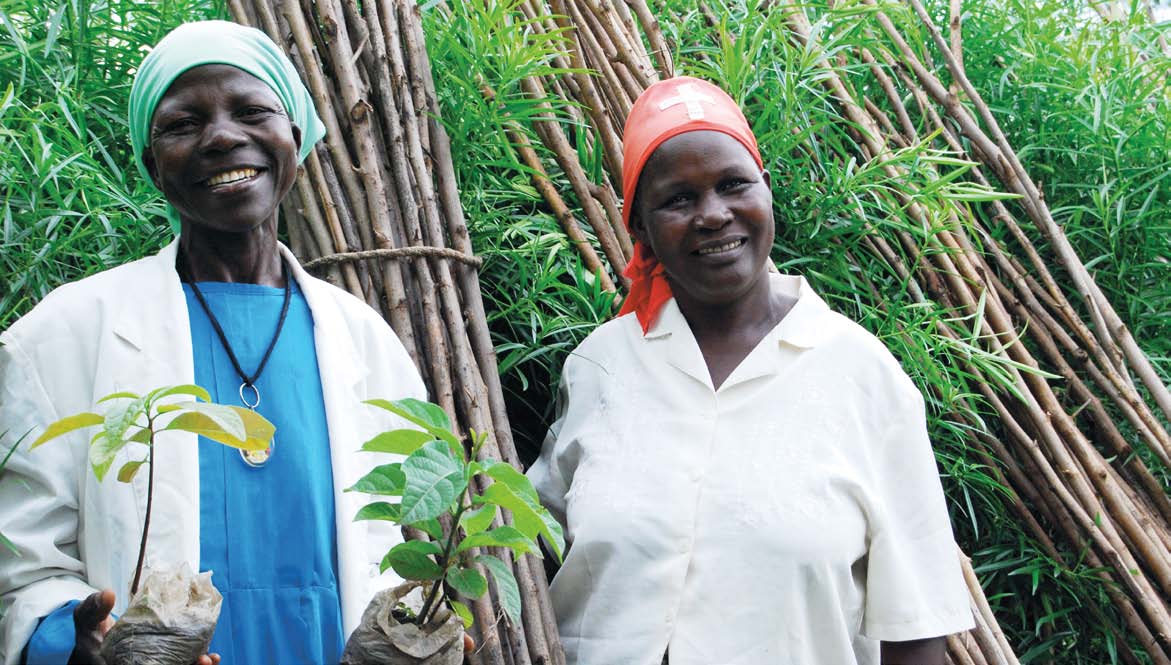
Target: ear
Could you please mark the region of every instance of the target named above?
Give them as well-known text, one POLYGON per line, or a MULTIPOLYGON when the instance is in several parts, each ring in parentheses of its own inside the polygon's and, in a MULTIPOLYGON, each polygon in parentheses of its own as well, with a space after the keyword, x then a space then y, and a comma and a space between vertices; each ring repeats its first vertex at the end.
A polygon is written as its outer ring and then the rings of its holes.
POLYGON ((152 182, 157 189, 162 190, 162 186, 158 175, 157 166, 149 145, 143 149, 141 157, 143 163, 152 182))
POLYGON ((299 127, 295 124, 291 123, 291 127, 295 144, 299 155, 302 143, 302 133, 299 127))
POLYGON ((771 190, 771 175, 767 169, 762 169, 761 176, 763 180, 767 187, 771 190))

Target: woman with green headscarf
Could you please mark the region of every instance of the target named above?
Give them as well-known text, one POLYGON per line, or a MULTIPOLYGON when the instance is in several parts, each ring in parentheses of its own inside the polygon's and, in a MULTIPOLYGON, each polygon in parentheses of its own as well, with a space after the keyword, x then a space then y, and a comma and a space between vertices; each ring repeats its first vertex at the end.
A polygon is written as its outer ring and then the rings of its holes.
MULTIPOLYGON (((211 649, 230 663, 335 663, 373 592, 395 580, 379 574, 379 557, 400 535, 388 524, 350 520, 366 498, 342 493, 381 459, 355 453, 361 442, 392 425, 358 404, 365 398, 425 397, 421 378, 401 344, 380 316, 357 299, 306 274, 277 238, 278 207, 293 183, 298 165, 325 132, 289 59, 261 31, 213 20, 181 26, 166 36, 144 60, 133 84, 128 122, 141 173, 165 196, 178 238, 158 254, 59 288, 0 337, 0 431, 39 431, 63 414, 85 411, 105 394, 193 382, 206 387, 215 401, 252 407, 277 425, 271 449, 248 455, 204 440, 170 442, 156 450, 154 505, 147 564, 184 562, 208 571, 225 599, 211 649)), ((14 478, 0 486, 0 527, 20 552, 0 558, 0 663, 94 661, 110 614, 124 609, 145 507, 145 473, 129 484, 97 481, 89 470, 85 435, 76 435, 66 444, 16 452, 8 466, 14 478)))

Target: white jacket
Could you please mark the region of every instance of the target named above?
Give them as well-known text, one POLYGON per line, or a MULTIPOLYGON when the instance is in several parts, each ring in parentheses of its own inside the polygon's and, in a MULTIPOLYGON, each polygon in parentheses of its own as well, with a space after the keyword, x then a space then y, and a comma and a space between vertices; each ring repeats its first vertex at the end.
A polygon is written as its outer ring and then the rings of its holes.
MULTIPOLYGON (((158 254, 61 287, 0 336, 0 427, 5 448, 21 434, 32 431, 0 479, 0 530, 19 547, 20 557, 0 547, 0 664, 14 665, 39 619, 70 599, 80 599, 100 588, 113 588, 118 597, 117 613, 124 609, 136 560, 146 499, 147 473, 138 474, 130 485, 117 482, 112 473, 99 484, 86 461, 91 430, 83 430, 29 452, 28 445, 53 420, 93 408, 96 400, 114 391, 144 392, 157 387, 195 382, 187 303, 174 267, 177 241, 158 254)), ((352 517, 369 496, 342 492, 373 466, 391 461, 385 456, 357 451, 376 432, 401 425, 382 410, 360 403, 369 398, 426 398, 422 379, 399 340, 375 311, 353 296, 307 274, 283 245, 281 249, 313 315, 315 341, 329 433, 335 492, 339 585, 345 634, 354 630, 372 593, 397 581, 390 572, 379 576, 378 564, 387 549, 402 538, 389 522, 354 522, 352 517)), ((194 435, 181 434, 189 440, 164 442, 155 452, 156 484, 147 563, 186 561, 197 570, 200 552, 198 449, 194 435)), ((125 450, 112 469, 130 459, 125 450)))

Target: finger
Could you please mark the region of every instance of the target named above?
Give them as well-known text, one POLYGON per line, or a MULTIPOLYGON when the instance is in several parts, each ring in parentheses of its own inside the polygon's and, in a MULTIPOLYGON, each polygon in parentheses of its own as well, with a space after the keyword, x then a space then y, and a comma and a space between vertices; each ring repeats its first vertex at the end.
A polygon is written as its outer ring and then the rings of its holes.
POLYGON ((473 638, 465 632, 463 636, 464 650, 465 653, 472 653, 475 649, 475 643, 473 638))
POLYGON ((97 630, 106 631, 102 630, 103 623, 107 621, 115 603, 115 594, 110 588, 88 595, 75 609, 73 615, 76 630, 87 632, 97 630))

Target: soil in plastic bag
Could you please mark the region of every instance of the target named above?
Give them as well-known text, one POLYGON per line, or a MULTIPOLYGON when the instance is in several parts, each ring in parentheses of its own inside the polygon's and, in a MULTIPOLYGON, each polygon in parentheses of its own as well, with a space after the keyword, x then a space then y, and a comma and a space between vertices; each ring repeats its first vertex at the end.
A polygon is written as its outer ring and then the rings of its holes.
POLYGON ((366 608, 360 624, 348 640, 342 659, 343 665, 460 665, 463 661, 463 622, 445 606, 437 609, 429 622, 422 627, 411 623, 401 623, 392 615, 400 603, 412 605, 409 595, 421 605, 421 592, 423 588, 416 583, 407 583, 378 593, 366 608))
POLYGON ((145 580, 125 612, 106 635, 102 645, 102 655, 108 665, 190 665, 207 652, 220 612, 222 597, 212 584, 210 572, 193 574, 186 562, 145 572, 145 580))

